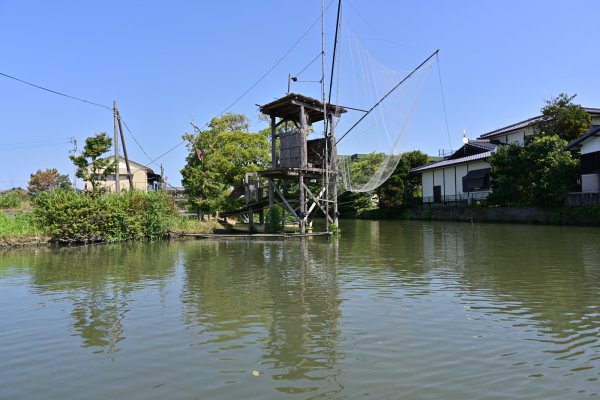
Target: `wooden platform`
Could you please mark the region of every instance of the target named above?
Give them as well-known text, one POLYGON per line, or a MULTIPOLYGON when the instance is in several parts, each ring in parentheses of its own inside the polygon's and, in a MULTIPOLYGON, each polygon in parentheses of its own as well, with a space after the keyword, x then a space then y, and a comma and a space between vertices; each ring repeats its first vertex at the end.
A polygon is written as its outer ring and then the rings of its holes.
POLYGON ((291 238, 314 237, 328 237, 333 234, 330 232, 315 232, 302 234, 298 233, 285 233, 267 234, 263 233, 249 234, 236 234, 227 233, 221 234, 215 233, 211 234, 171 232, 169 234, 171 238, 183 237, 201 239, 244 239, 267 238, 291 238))

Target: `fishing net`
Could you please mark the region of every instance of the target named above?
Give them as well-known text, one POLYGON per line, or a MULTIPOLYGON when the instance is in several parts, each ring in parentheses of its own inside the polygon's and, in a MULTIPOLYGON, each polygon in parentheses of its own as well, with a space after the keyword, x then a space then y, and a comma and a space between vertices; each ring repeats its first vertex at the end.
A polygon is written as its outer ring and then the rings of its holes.
POLYGON ((384 183, 396 169, 401 156, 403 140, 410 134, 410 122, 416 107, 427 76, 433 65, 433 55, 417 68, 418 63, 409 70, 404 71, 392 69, 381 62, 365 47, 354 32, 349 28, 347 23, 342 23, 340 28, 333 90, 331 96, 331 103, 344 107, 347 111, 334 121, 334 132, 337 141, 335 147, 337 157, 332 166, 337 172, 338 195, 345 191, 358 192, 371 192, 384 183))

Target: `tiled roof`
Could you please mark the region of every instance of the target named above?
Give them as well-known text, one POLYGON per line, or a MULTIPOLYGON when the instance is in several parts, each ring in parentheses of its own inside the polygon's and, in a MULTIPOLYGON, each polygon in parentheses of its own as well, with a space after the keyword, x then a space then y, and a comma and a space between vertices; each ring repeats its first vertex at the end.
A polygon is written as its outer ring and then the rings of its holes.
POLYGON ((491 143, 487 140, 469 140, 468 145, 485 150, 495 150, 497 146, 497 144, 491 143))
MULTIPOLYGON (((537 116, 499 129, 484 134, 479 137, 482 138, 488 138, 512 132, 526 127, 532 123, 540 120, 543 116, 537 116)), ((590 114, 600 114, 600 108, 595 108, 583 107, 584 110, 590 114)))
POLYGON ((420 173, 428 170, 455 165, 461 164, 473 161, 489 158, 493 152, 492 150, 461 158, 444 160, 432 163, 412 169, 410 172, 416 172, 420 173))
POLYGON ((596 136, 600 135, 600 125, 592 125, 588 131, 587 133, 572 141, 565 147, 565 150, 575 150, 580 148, 580 144, 584 141, 591 136, 596 136))

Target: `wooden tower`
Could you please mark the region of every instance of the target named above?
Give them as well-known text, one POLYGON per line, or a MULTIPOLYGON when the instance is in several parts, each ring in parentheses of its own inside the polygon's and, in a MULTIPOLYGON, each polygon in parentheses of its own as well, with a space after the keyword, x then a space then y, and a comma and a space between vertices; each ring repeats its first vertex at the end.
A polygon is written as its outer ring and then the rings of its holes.
POLYGON ((298 94, 291 93, 283 97, 260 107, 261 112, 270 117, 272 153, 272 165, 269 170, 261 171, 258 175, 268 180, 268 198, 270 208, 277 202, 281 202, 289 214, 293 216, 299 225, 300 233, 305 233, 314 216, 314 211, 318 207, 326 217, 326 231, 329 231, 329 223, 337 224, 337 184, 336 161, 337 157, 335 145, 333 117, 337 117, 346 111, 344 108, 330 104, 324 105, 321 101, 298 94), (308 140, 309 126, 327 119, 328 129, 324 129, 324 138, 308 140), (282 188, 291 182, 297 183, 298 189, 291 198, 282 188), (312 192, 307 185, 308 181, 319 183, 320 189, 316 192, 314 184, 312 192), (277 139, 279 139, 279 155, 277 151, 277 139))

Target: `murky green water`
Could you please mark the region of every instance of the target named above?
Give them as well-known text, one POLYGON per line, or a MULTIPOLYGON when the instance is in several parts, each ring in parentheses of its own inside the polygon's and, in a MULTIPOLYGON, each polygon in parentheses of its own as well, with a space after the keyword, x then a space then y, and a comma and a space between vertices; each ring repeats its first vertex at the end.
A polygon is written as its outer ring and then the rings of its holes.
POLYGON ((600 229, 505 225, 478 225, 445 223, 344 221, 340 239, 242 240, 214 240, 58 249, 31 249, 0 252, 0 399, 543 399, 584 399, 600 395, 600 229))

